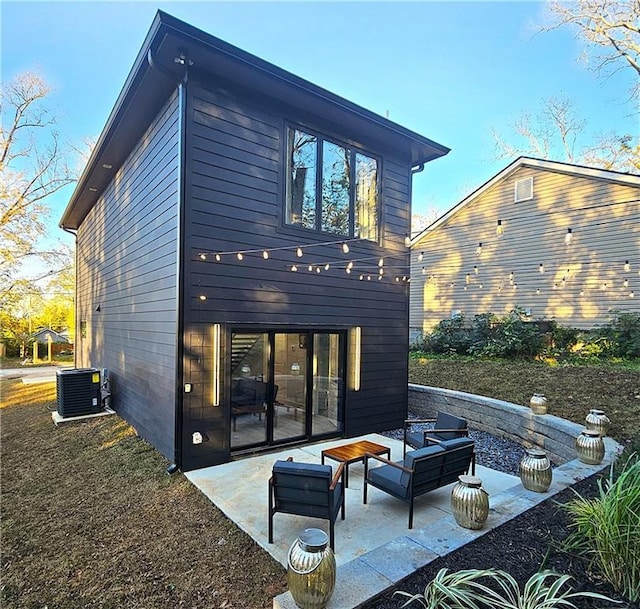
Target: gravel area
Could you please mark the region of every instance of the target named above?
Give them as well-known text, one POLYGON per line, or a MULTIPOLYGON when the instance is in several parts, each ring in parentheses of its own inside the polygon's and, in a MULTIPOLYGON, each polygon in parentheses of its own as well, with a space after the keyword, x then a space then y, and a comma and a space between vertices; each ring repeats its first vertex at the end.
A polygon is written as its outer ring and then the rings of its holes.
MULTIPOLYGON (((503 437, 499 437, 486 432, 471 428, 468 435, 475 441, 476 460, 477 464, 502 472, 517 476, 519 472, 519 463, 524 455, 525 449, 522 445, 512 440, 503 437)), ((397 429, 381 433, 382 435, 403 441, 403 429, 397 429)), ((409 418, 420 418, 410 413, 409 418)), ((429 428, 429 425, 422 425, 421 428, 429 428)))

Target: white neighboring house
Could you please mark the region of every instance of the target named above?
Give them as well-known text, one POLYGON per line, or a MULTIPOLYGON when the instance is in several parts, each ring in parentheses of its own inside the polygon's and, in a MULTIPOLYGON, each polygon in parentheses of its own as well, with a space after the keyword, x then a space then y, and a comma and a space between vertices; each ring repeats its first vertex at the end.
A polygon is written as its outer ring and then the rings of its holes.
POLYGON ((613 310, 640 312, 640 176, 558 162, 520 157, 468 196, 428 227, 412 241, 410 305, 410 335, 412 340, 421 333, 430 331, 440 320, 461 314, 468 318, 487 312, 503 315, 520 306, 534 319, 553 319, 565 326, 588 328, 608 322, 613 310))

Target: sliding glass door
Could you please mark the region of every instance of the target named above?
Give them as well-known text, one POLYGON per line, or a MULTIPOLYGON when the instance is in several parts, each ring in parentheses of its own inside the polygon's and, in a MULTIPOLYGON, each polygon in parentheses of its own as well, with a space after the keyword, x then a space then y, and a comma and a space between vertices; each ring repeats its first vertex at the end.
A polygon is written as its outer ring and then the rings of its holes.
POLYGON ((232 333, 231 362, 231 418, 232 422, 231 439, 232 450, 306 440, 340 434, 343 416, 345 334, 341 332, 314 332, 310 331, 280 332, 271 331, 260 333, 232 333))

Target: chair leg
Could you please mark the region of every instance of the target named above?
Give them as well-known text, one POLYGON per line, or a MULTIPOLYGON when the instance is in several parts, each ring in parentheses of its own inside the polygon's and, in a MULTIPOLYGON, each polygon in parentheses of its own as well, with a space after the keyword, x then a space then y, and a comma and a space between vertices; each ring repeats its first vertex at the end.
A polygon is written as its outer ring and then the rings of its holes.
POLYGON ((413 528, 413 518, 414 504, 413 495, 410 499, 409 513, 409 517, 408 528, 411 529, 413 528))
POLYGON ((364 482, 363 491, 363 504, 366 504, 367 502, 367 482, 365 478, 364 482))
POLYGON ((269 505, 268 509, 269 513, 268 532, 268 542, 273 544, 273 509, 272 498, 273 484, 271 480, 269 480, 269 505))
POLYGON ((335 552, 335 546, 334 525, 334 520, 330 518, 330 545, 331 549, 335 552))

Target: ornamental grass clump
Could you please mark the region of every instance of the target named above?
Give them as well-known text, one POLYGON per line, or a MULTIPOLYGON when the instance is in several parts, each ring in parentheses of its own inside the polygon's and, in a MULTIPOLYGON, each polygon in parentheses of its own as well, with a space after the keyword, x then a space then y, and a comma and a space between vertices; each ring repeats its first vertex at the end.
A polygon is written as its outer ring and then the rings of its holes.
POLYGON ((499 570, 464 570, 447 574, 447 569, 441 569, 421 594, 411 595, 400 590, 393 593, 409 598, 401 607, 406 607, 415 602, 420 603, 424 609, 516 609, 554 609, 558 608, 577 609, 572 599, 588 597, 613 602, 618 602, 601 594, 590 592, 573 592, 569 584, 571 577, 567 575, 561 575, 548 571, 537 572, 529 578, 521 591, 519 584, 509 573, 499 570))
POLYGON ((589 558, 592 564, 595 564, 605 579, 621 594, 631 602, 638 602, 640 598, 640 504, 640 462, 632 455, 614 479, 613 470, 607 481, 598 481, 599 493, 595 498, 587 499, 580 496, 564 506, 570 517, 572 530, 565 542, 564 546, 567 551, 577 552, 589 558))

